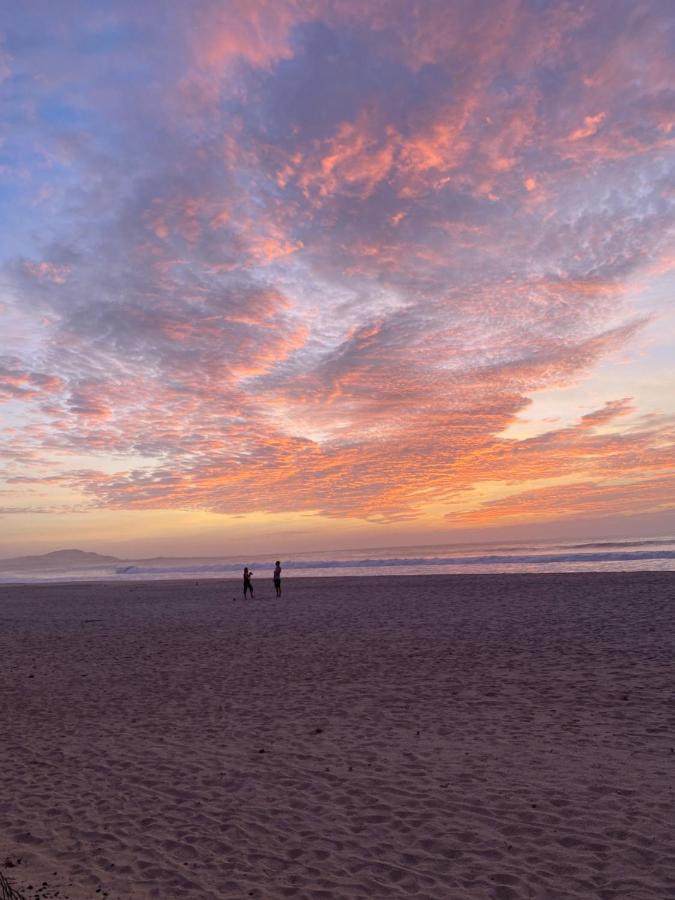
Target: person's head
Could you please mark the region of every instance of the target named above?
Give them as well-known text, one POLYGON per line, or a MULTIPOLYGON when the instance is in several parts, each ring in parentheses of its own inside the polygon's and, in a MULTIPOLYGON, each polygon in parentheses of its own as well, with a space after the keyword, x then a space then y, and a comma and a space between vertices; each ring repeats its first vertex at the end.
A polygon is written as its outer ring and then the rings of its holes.
POLYGON ((280 562, 278 559, 275 564, 276 566, 280 566, 280 562))
POLYGON ((244 573, 248 573, 248 567, 245 567, 244 569, 244 573))

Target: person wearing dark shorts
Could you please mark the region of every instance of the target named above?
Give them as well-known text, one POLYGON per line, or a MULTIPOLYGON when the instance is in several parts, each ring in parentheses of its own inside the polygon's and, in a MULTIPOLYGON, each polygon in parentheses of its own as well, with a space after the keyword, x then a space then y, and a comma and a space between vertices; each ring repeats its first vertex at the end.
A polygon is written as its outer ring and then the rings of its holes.
POLYGON ((273 578, 277 599, 281 597, 281 566, 280 561, 276 560, 273 578))
POLYGON ((250 592, 251 599, 254 599, 254 595, 253 588, 251 580, 253 573, 246 566, 243 573, 243 595, 245 600, 247 596, 247 592, 250 592))

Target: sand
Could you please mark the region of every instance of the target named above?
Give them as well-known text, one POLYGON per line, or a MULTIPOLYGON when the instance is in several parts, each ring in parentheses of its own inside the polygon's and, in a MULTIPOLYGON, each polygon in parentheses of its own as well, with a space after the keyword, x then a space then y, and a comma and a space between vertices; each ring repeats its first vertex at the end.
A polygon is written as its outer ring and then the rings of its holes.
POLYGON ((272 582, 258 583, 259 600, 242 603, 238 583, 208 582, 3 587, 0 591, 0 869, 26 897, 93 898, 398 898, 659 898, 675 898, 675 710, 672 667, 675 632, 675 574, 625 574, 286 579, 282 601, 274 600, 272 582))

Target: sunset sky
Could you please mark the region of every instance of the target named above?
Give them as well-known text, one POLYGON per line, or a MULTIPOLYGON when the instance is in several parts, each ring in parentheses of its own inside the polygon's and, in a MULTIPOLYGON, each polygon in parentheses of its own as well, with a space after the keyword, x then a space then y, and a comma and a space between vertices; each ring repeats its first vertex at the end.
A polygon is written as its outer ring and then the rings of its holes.
POLYGON ((675 533, 675 4, 670 0, 188 0, 27 0, 2 5, 0 30, 0 556, 70 547, 123 553, 237 553, 467 540, 496 537, 675 533))

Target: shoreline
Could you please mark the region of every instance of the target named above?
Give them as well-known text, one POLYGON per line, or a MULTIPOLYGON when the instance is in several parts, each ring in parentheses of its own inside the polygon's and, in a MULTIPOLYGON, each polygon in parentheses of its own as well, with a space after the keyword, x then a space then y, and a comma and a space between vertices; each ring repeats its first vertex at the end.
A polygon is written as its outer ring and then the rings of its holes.
MULTIPOLYGON (((600 577, 633 578, 652 576, 675 580, 675 570, 650 569, 628 570, 586 570, 582 571, 488 572, 469 573, 465 572, 443 573, 424 573, 416 574, 391 572, 386 574, 362 575, 303 575, 283 574, 282 583, 290 582, 297 583, 303 582, 348 581, 361 580, 365 582, 394 579, 445 579, 456 580, 497 579, 576 578, 600 577)), ((211 577, 205 576, 191 577, 160 579, 159 578, 120 580, 110 579, 77 579, 49 581, 34 581, 0 582, 0 594, 7 589, 16 588, 21 589, 39 587, 47 589, 63 587, 94 586, 117 587, 123 586, 188 585, 197 583, 201 585, 229 584, 241 587, 241 576, 230 578, 211 577)), ((254 587, 273 581, 271 575, 259 578, 254 575, 254 587)))

